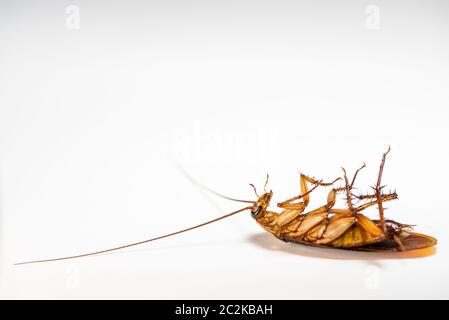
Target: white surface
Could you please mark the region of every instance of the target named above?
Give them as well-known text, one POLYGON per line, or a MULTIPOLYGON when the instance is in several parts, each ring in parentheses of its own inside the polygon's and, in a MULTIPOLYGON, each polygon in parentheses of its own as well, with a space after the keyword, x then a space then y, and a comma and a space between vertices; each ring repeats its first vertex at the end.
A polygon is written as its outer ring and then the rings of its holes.
MULTIPOLYGON (((448 82, 449 78, 448 5, 443 1, 345 1, 339 4, 330 1, 313 4, 208 1, 184 2, 77 2, 81 15, 79 31, 65 29, 65 7, 72 2, 18 2, 0 4, 0 105, 1 297, 6 298, 387 298, 449 298, 448 212, 448 82), (393 147, 386 165, 384 181, 399 192, 400 200, 389 205, 388 217, 419 225, 416 229, 439 238, 438 252, 431 257, 405 260, 376 260, 364 254, 337 255, 334 251, 312 249, 280 242, 263 232, 246 213, 199 230, 119 253, 57 263, 12 267, 17 261, 74 254, 140 240, 201 222, 236 209, 240 205, 210 196, 193 187, 180 171, 179 166, 206 185, 230 196, 253 199, 249 181, 261 187, 268 170, 276 202, 298 193, 298 171, 329 179, 337 176, 343 164, 351 174, 364 160, 368 166, 357 182, 363 192, 375 181, 380 158, 388 143, 393 147), (380 10, 380 30, 365 28, 366 5, 377 5, 380 10)), ((310 207, 321 204, 325 194, 317 194, 310 207)))

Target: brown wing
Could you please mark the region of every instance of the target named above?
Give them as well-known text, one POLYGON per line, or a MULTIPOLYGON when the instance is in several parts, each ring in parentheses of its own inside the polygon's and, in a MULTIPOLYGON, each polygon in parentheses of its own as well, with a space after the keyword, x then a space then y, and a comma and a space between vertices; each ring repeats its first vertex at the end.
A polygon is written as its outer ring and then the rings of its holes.
POLYGON ((437 240, 430 236, 418 233, 412 233, 406 237, 400 237, 401 242, 403 247, 401 248, 399 244, 394 240, 386 240, 376 243, 359 247, 349 248, 348 249, 360 251, 382 252, 389 251, 408 251, 422 249, 427 248, 431 248, 437 244, 437 240))
MULTIPOLYGON (((433 237, 422 234, 416 233, 412 233, 406 237, 400 238, 403 246, 402 251, 410 251, 431 248, 437 244, 437 240, 433 237)), ((360 251, 367 252, 401 252, 401 248, 397 242, 393 240, 383 240, 383 241, 356 247, 347 247, 343 246, 335 247, 334 248, 342 250, 360 251)), ((321 245, 309 242, 295 238, 284 237, 284 241, 297 243, 315 247, 329 248, 329 245, 321 245)))
POLYGON ((347 227, 343 232, 332 239, 332 241, 323 241, 324 237, 316 241, 307 241, 307 236, 305 239, 302 237, 296 237, 293 233, 283 235, 283 240, 290 242, 292 242, 322 247, 333 247, 337 248, 350 249, 352 248, 383 241, 384 240, 383 235, 379 236, 374 235, 366 230, 358 223, 354 223, 347 227))
POLYGON ((360 223, 356 223, 343 234, 327 245, 334 247, 341 248, 353 248, 381 242, 385 240, 383 235, 375 235, 365 229, 360 223))

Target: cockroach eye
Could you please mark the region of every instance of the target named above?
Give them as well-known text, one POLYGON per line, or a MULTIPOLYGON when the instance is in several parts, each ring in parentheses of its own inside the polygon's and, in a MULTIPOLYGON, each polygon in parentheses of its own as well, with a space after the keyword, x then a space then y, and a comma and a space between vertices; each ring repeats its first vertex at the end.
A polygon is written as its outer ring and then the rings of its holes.
POLYGON ((261 208, 263 207, 259 206, 258 207, 255 211, 251 211, 251 215, 255 220, 256 218, 261 211, 261 208))

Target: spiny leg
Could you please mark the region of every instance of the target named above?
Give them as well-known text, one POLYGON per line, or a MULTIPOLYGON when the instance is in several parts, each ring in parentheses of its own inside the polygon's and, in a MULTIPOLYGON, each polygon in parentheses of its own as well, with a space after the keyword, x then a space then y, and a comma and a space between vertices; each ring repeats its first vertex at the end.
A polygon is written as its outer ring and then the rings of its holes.
MULTIPOLYGON (((367 200, 377 199, 377 198, 376 194, 366 194, 362 195, 354 195, 355 198, 362 201, 367 200)), ((391 191, 388 193, 382 193, 382 197, 383 201, 384 201, 392 200, 388 198, 394 197, 394 199, 397 199, 398 195, 397 195, 396 191, 391 192, 391 191), (386 200, 385 199, 386 197, 386 200)))
POLYGON ((346 200, 347 202, 348 208, 355 216, 355 213, 352 202, 351 186, 349 184, 346 172, 347 171, 343 168, 342 168, 344 176, 345 186, 346 200))
POLYGON ((309 191, 307 184, 306 176, 300 174, 300 181, 301 195, 298 196, 277 204, 278 207, 284 209, 279 215, 274 222, 280 227, 284 226, 288 224, 298 217, 305 209, 308 204, 309 200, 309 194, 319 185, 317 185, 309 191), (302 199, 302 201, 297 203, 291 203, 296 200, 302 199))
POLYGON ((301 177, 308 182, 312 184, 318 185, 321 186, 329 186, 333 185, 336 181, 340 180, 342 178, 339 177, 335 179, 331 182, 326 182, 328 183, 321 181, 323 180, 317 180, 315 179, 302 174, 301 173, 301 177))
MULTIPOLYGON (((347 209, 349 208, 343 209, 336 208, 334 209, 332 205, 331 207, 329 207, 328 213, 333 214, 340 216, 349 216, 353 215, 353 210, 347 209)), ((333 190, 335 193, 335 195, 340 192, 345 192, 347 188, 343 187, 339 187, 341 188, 334 188, 333 190)))
MULTIPOLYGON (((357 196, 354 197, 360 200, 368 200, 375 199, 375 200, 368 202, 365 203, 359 206, 354 208, 354 212, 358 213, 372 206, 377 204, 377 199, 375 194, 371 195, 367 195, 357 196)), ((396 192, 392 192, 394 193, 382 194, 382 200, 383 202, 388 201, 395 200, 399 197, 398 196, 396 192)), ((328 212, 335 214, 340 215, 349 215, 353 212, 348 209, 332 209, 328 212)), ((345 191, 344 187, 343 188, 335 189, 338 192, 345 191)))
POLYGON ((329 193, 327 199, 327 203, 324 205, 306 213, 303 215, 311 215, 315 214, 324 213, 326 212, 327 214, 332 213, 332 209, 336 202, 336 197, 337 191, 336 189, 332 189, 329 193))
POLYGON ((381 185, 381 181, 385 162, 387 154, 389 153, 391 149, 389 145, 388 149, 383 155, 379 170, 378 179, 375 188, 375 193, 377 201, 380 218, 380 222, 382 231, 386 234, 386 228, 384 214, 383 201, 381 191, 383 187, 381 185))
MULTIPOLYGON (((292 198, 280 203, 278 203, 278 207, 285 209, 276 219, 276 223, 280 226, 286 225, 295 219, 304 211, 307 206, 309 202, 309 194, 319 186, 326 186, 331 185, 336 182, 339 178, 330 183, 324 183, 311 178, 301 174, 300 177, 301 195, 292 198), (307 183, 311 183, 316 185, 312 189, 308 189, 307 183), (296 203, 292 203, 293 201, 303 199, 303 201, 296 203)), ((335 202, 335 194, 331 191, 328 197, 328 203, 332 200, 332 207, 335 202)), ((322 207, 327 208, 328 204, 322 207)))
MULTIPOLYGON (((326 219, 333 209, 332 209, 336 202, 336 197, 337 193, 346 190, 343 188, 333 188, 329 193, 327 199, 327 203, 320 207, 308 212, 304 214, 304 220, 300 224, 297 230, 289 236, 302 236, 306 232, 312 227, 320 223, 324 223, 320 230, 324 232, 326 228, 327 223, 327 219, 326 219)), ((314 190, 318 185, 328 186, 333 184, 341 178, 336 178, 333 182, 329 183, 324 183, 308 177, 301 175, 302 182, 309 182, 315 184, 314 190)), ((286 217, 292 215, 292 212, 287 211, 285 214, 286 217)), ((346 177, 346 185, 348 188, 348 182, 346 177)), ((288 205, 288 200, 283 205, 288 205)), ((304 211, 306 207, 302 207, 302 211, 304 211)), ((350 212, 351 216, 353 214, 352 209, 350 212)), ((289 200, 293 200, 299 197, 296 197, 289 200)), ((342 221, 346 218, 342 217, 342 221)))
MULTIPOLYGON (((316 226, 321 224, 320 231, 314 230, 313 232, 317 231, 319 235, 323 233, 326 228, 327 224, 327 220, 329 213, 330 209, 334 206, 336 199, 336 192, 334 188, 329 192, 327 200, 327 204, 301 215, 301 219, 297 223, 293 224, 293 230, 287 228, 282 231, 288 233, 290 237, 298 238, 302 237, 312 229, 316 226)), ((282 226, 281 225, 278 221, 278 225, 282 226)), ((285 214, 289 215, 290 213, 285 214)))
POLYGON ((364 162, 363 165, 358 169, 356 171, 353 177, 353 179, 350 186, 351 190, 353 188, 356 178, 359 172, 360 171, 367 166, 366 165, 364 162))
POLYGON ((352 196, 353 198, 352 190, 354 186, 356 178, 358 174, 362 169, 366 167, 366 166, 365 162, 361 167, 357 169, 350 184, 349 185, 349 181, 347 177, 346 171, 343 167, 342 169, 344 174, 345 185, 346 186, 335 189, 336 193, 337 192, 345 191, 348 207, 348 209, 334 209, 330 210, 330 213, 332 213, 340 215, 349 215, 351 214, 355 216, 356 211, 354 209, 352 202, 352 196))
POLYGON ((306 207, 305 206, 304 202, 295 203, 291 203, 294 201, 299 200, 307 196, 319 186, 317 185, 315 185, 312 189, 308 190, 305 194, 297 196, 294 197, 284 201, 277 204, 278 207, 285 209, 298 209, 304 207, 306 207))
POLYGON ((319 186, 330 186, 332 185, 341 178, 336 178, 334 181, 325 183, 321 180, 316 180, 305 175, 301 174, 300 176, 300 180, 301 194, 299 195, 279 203, 278 202, 278 207, 286 209, 297 209, 301 207, 305 207, 308 205, 310 198, 309 194, 319 186), (315 186, 312 189, 308 190, 307 181, 315 186), (292 203, 292 202, 300 199, 304 199, 303 202, 297 203, 292 203))
POLYGON ((303 197, 304 208, 308 205, 310 198, 308 191, 309 190, 307 184, 307 182, 317 185, 321 182, 320 181, 316 181, 313 179, 306 176, 307 175, 300 174, 300 183, 301 195, 303 195, 302 199, 303 197))
MULTIPOLYGON (((360 212, 374 205, 378 204, 377 196, 375 195, 368 195, 370 196, 365 196, 367 197, 376 199, 376 200, 365 203, 355 208, 356 213, 357 212, 360 212)), ((396 200, 398 197, 396 193, 391 193, 387 194, 381 194, 381 198, 382 202, 394 200, 396 200)))

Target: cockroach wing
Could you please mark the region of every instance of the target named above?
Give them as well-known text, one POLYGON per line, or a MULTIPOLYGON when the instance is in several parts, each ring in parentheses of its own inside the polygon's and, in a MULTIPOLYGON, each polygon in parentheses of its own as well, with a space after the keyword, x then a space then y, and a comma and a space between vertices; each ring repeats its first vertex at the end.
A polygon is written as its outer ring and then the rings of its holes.
POLYGON ((430 236, 418 233, 411 233, 406 236, 399 237, 402 244, 402 249, 398 242, 392 239, 386 240, 368 245, 358 247, 350 248, 351 250, 364 251, 376 251, 380 252, 391 251, 408 251, 429 248, 433 247, 437 244, 437 240, 430 236))

